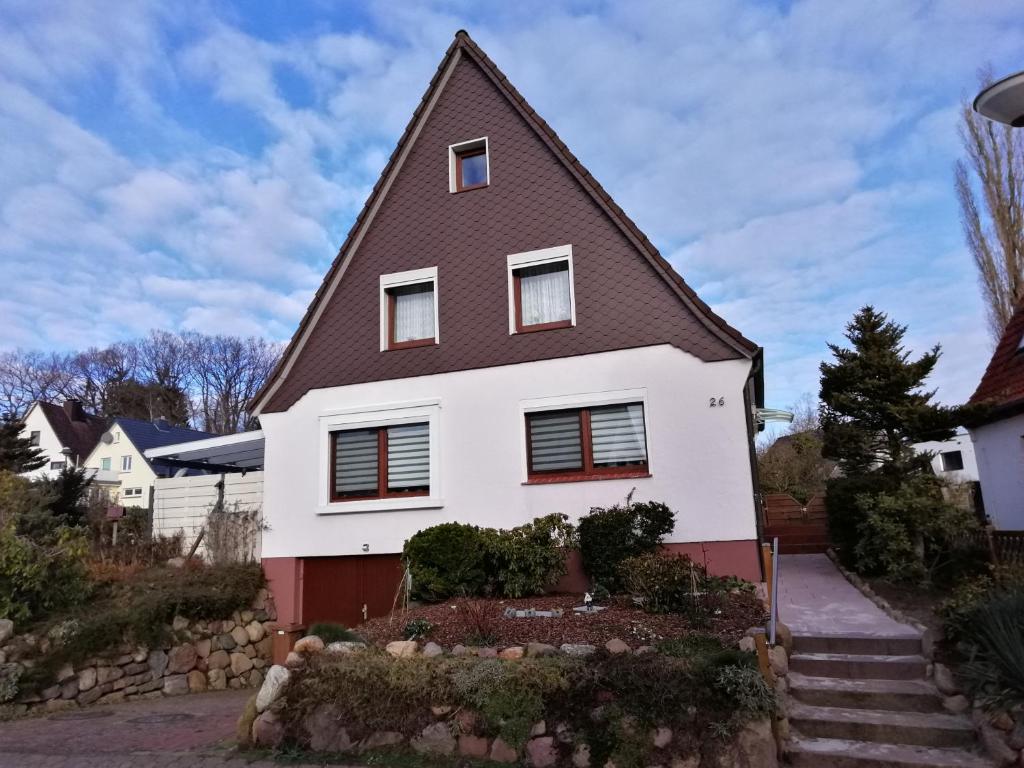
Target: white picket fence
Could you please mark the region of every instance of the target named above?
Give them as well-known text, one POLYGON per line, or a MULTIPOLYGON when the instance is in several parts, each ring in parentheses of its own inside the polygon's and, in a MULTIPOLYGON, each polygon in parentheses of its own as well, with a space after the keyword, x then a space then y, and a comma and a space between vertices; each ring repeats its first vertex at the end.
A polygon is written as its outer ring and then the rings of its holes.
MULTIPOLYGON (((198 476, 163 478, 156 479, 153 503, 153 534, 173 535, 181 530, 184 535, 184 545, 186 553, 206 523, 208 515, 218 499, 218 490, 216 486, 222 476, 218 474, 198 476)), ((263 471, 254 471, 243 474, 224 474, 224 503, 227 510, 233 509, 235 504, 244 509, 262 509, 263 497, 263 471)), ((259 558, 259 545, 255 554, 259 558)))

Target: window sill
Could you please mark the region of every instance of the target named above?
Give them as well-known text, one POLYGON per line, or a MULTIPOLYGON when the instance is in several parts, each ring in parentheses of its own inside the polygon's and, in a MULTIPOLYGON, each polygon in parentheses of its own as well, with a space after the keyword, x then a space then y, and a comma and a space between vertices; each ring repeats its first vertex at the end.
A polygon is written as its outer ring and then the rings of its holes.
POLYGON ((427 339, 422 339, 404 342, 392 342, 388 347, 386 351, 396 351, 413 348, 429 346, 437 344, 435 336, 427 339))
POLYGON ((427 496, 411 496, 403 498, 387 498, 331 502, 320 506, 317 510, 317 515, 325 515, 372 512, 388 512, 408 510, 431 509, 438 509, 444 506, 443 498, 427 496))
POLYGON ((457 187, 451 194, 457 194, 470 191, 487 188, 490 184, 486 182, 484 183, 474 185, 457 187))
POLYGON ((553 484, 624 479, 634 479, 649 478, 653 475, 646 471, 631 472, 590 474, 569 474, 530 478, 521 485, 546 485, 553 484))
POLYGON ((520 326, 516 328, 514 335, 554 330, 565 329, 574 327, 574 323, 570 320, 527 326, 520 326))

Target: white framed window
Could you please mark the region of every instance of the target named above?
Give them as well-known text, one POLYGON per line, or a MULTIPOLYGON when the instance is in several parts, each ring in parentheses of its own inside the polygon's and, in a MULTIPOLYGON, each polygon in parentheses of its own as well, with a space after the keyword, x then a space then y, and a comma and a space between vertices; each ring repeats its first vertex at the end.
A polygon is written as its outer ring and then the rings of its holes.
POLYGON ((31 431, 29 437, 30 445, 35 446, 39 446, 40 442, 40 431, 31 431))
POLYGON ((651 417, 645 388, 529 399, 520 402, 522 478, 525 484, 645 477, 653 474, 650 427, 651 417))
POLYGON ((123 491, 123 496, 127 498, 128 497, 141 497, 143 488, 139 487, 133 488, 125 488, 123 491))
POLYGON ((380 351, 407 349, 411 347, 427 346, 439 344, 438 277, 437 266, 379 276, 380 317, 380 351))
POLYGON ((50 470, 59 471, 65 469, 66 465, 66 461, 50 461, 50 470))
POLYGON ((115 431, 113 434, 113 442, 115 443, 119 443, 121 435, 120 431, 115 431))
POLYGON ((440 400, 434 400, 386 404, 327 412, 319 418, 319 514, 438 508, 443 506, 439 457, 440 435, 440 400))
POLYGON ((110 471, 112 467, 112 461, 110 457, 106 457, 101 459, 101 470, 106 471, 110 471))
POLYGON ((132 455, 125 455, 121 457, 121 471, 126 472, 131 471, 132 467, 132 455))
POLYGON ((573 261, 571 244, 514 254, 507 255, 509 318, 509 333, 513 334, 571 327, 576 326, 573 261))
POLYGON ((490 181, 489 166, 489 146, 487 137, 479 138, 450 145, 448 150, 449 158, 449 183, 450 193, 462 192, 487 187, 490 181))

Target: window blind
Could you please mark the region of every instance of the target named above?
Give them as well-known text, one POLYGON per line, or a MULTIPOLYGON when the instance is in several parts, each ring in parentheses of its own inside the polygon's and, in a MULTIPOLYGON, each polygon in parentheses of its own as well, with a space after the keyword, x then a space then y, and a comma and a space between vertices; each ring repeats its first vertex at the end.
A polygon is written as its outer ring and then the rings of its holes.
POLYGON ((578 470, 583 469, 583 459, 580 429, 580 411, 562 411, 556 412, 529 414, 531 464, 532 470, 536 472, 578 470))
POLYGON ((617 466, 641 464, 647 462, 643 406, 638 404, 633 404, 596 407, 591 409, 591 427, 593 454, 593 462, 595 466, 617 466))
POLYGON ((418 424, 387 427, 387 482, 389 491, 394 492, 429 489, 430 477, 429 424, 418 424))
POLYGON ((378 478, 378 430, 374 429, 339 431, 335 437, 335 495, 373 495, 377 494, 378 478))

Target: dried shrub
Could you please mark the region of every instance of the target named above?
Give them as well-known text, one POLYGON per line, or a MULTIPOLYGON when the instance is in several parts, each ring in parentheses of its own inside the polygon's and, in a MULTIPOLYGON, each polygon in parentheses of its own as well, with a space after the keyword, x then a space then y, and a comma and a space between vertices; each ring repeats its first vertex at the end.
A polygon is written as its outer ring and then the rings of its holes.
POLYGON ((720 580, 708 576, 706 569, 685 555, 659 552, 626 559, 620 567, 620 580, 628 591, 639 599, 644 610, 651 613, 680 613, 686 615, 696 624, 704 624, 721 602, 722 589, 720 580))
POLYGON ((257 561, 257 551, 260 545, 262 532, 267 529, 262 519, 262 509, 257 506, 245 506, 236 501, 227 507, 215 504, 211 509, 206 522, 206 531, 204 540, 207 556, 211 563, 218 565, 237 563, 251 563, 257 561))
POLYGON ((494 644, 499 637, 498 624, 502 610, 499 605, 491 601, 470 599, 466 598, 456 602, 455 606, 467 630, 462 642, 470 646, 486 646, 494 644))

